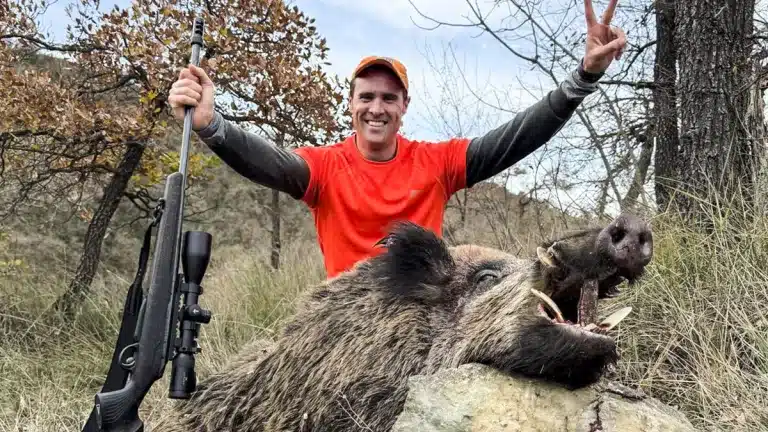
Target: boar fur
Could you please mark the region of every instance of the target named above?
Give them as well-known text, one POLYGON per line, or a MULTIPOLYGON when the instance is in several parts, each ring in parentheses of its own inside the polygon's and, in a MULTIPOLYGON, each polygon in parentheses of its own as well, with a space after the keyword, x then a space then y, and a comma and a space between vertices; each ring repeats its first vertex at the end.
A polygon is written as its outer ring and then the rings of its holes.
POLYGON ((407 222, 396 225, 381 243, 382 253, 362 262, 350 270, 309 290, 273 347, 259 346, 241 354, 237 362, 202 381, 192 398, 178 406, 178 412, 157 426, 157 431, 304 431, 389 430, 401 412, 408 390, 408 377, 475 362, 488 365, 510 374, 519 374, 559 383, 572 389, 593 384, 618 357, 616 343, 608 334, 596 333, 574 324, 580 287, 587 278, 599 279, 599 298, 617 296, 617 285, 626 280, 633 283, 641 277, 652 253, 651 230, 643 220, 624 214, 604 228, 591 229, 542 244, 534 258, 521 258, 496 249, 474 245, 448 246, 432 232, 407 222), (539 297, 532 294, 531 287, 555 300, 567 322, 556 322, 539 297))

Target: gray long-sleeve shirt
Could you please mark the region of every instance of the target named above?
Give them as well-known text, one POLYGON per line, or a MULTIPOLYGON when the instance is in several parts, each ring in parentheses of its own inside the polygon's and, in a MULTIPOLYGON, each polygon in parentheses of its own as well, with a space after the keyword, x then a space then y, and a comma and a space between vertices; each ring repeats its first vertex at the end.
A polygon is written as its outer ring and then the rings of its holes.
MULTIPOLYGON (((585 71, 581 64, 555 89, 507 122, 483 135, 472 139, 467 150, 467 187, 489 178, 510 167, 536 150, 547 142, 562 128, 585 97, 596 90, 598 81, 603 74, 591 74, 585 71)), ((277 147, 261 136, 244 130, 223 118, 220 113, 215 112, 212 123, 196 133, 210 149, 235 171, 254 182, 284 192, 297 199, 301 198, 309 184, 310 176, 309 167, 302 157, 290 150, 277 147)))

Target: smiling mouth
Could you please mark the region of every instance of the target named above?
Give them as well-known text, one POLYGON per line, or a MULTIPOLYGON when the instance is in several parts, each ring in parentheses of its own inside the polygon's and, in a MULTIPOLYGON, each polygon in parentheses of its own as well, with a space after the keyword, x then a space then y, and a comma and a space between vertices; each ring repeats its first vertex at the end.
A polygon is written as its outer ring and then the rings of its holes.
POLYGON ((537 305, 537 310, 539 315, 549 320, 552 324, 566 326, 575 330, 597 335, 605 335, 619 324, 624 319, 628 316, 632 309, 631 307, 625 307, 620 309, 598 322, 596 314, 597 304, 597 298, 596 287, 592 293, 588 282, 583 286, 578 306, 579 314, 578 322, 575 323, 569 320, 565 319, 557 304, 547 295, 535 289, 531 288, 531 292, 537 297, 543 301, 537 305))
POLYGON ((387 122, 383 120, 365 120, 364 122, 369 126, 376 128, 379 127, 383 127, 389 122, 387 122))

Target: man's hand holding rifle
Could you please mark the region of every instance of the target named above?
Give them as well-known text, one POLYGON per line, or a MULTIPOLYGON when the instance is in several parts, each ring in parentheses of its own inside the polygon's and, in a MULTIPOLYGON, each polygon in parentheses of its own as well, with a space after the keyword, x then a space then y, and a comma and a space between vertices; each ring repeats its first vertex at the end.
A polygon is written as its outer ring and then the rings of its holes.
MULTIPOLYGON (((190 137, 195 116, 200 116, 192 106, 184 109, 184 126, 179 171, 168 175, 163 199, 156 209, 155 216, 146 233, 139 260, 139 270, 126 298, 121 327, 106 380, 100 392, 96 394, 93 410, 82 432, 109 431, 139 432, 145 429, 139 414, 139 407, 153 384, 163 376, 167 362, 172 361, 169 398, 187 399, 196 388, 195 355, 199 350, 196 339, 200 325, 210 322, 211 313, 199 306, 198 299, 202 292, 201 284, 210 258, 211 235, 205 232, 189 231, 184 233, 182 245, 182 224, 190 137), (141 283, 148 255, 152 228, 158 224, 157 239, 148 294, 144 299, 141 283)), ((191 64, 198 65, 203 43, 204 22, 199 18, 193 23, 191 64)))

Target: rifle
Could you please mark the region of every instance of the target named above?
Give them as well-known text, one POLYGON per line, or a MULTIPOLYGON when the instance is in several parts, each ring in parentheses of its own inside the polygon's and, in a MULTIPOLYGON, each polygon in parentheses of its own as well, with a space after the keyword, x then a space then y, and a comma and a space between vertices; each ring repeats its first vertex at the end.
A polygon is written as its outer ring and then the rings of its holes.
MULTIPOLYGON (((175 399, 188 399, 196 387, 195 356, 200 350, 196 340, 200 325, 210 322, 211 312, 198 306, 198 298, 203 292, 200 284, 209 262, 212 237, 208 232, 188 231, 184 233, 182 246, 182 224, 193 107, 187 107, 185 113, 180 165, 178 172, 171 173, 166 180, 164 196, 155 209, 153 221, 147 229, 139 259, 139 269, 126 297, 121 326, 106 379, 101 391, 96 394, 93 408, 82 432, 141 432, 145 427, 139 415, 139 407, 153 384, 163 376, 167 362, 172 361, 169 397, 175 399), (152 228, 159 224, 157 243, 152 265, 152 274, 148 292, 145 299, 141 286, 147 259, 152 228), (183 275, 177 270, 181 259, 183 275), (179 305, 180 295, 184 295, 183 305, 179 305)), ((203 19, 195 18, 191 39, 192 50, 191 63, 198 66, 203 39, 203 19)))

